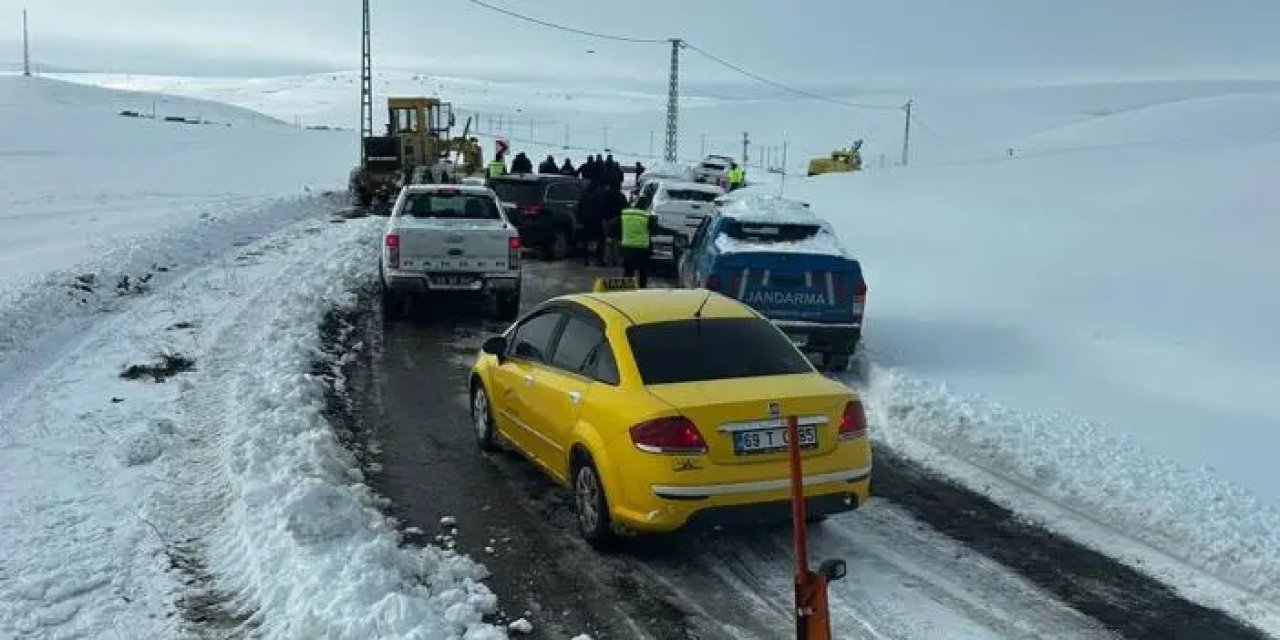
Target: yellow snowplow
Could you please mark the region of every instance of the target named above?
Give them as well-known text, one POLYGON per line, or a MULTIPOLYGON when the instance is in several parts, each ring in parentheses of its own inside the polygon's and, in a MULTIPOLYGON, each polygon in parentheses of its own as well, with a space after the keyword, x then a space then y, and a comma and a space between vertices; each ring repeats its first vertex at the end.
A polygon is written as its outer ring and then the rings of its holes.
POLYGON ((862 167, 862 159, 859 151, 863 141, 858 139, 850 148, 834 150, 829 156, 810 160, 807 175, 811 176, 829 173, 848 172, 859 171, 862 167))

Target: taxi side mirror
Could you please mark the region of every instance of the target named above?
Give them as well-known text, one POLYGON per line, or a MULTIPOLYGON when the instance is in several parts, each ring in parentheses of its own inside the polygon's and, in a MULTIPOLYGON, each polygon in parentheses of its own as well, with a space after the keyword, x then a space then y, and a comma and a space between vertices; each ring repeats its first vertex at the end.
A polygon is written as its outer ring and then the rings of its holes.
POLYGON ((819 566, 818 573, 824 576, 826 582, 830 583, 841 579, 845 577, 847 573, 847 566, 845 561, 840 559, 830 559, 825 561, 819 566))
POLYGON ((495 356, 500 359, 505 356, 507 349, 507 341, 505 337, 501 336, 495 336, 486 339, 482 345, 481 349, 483 353, 495 356))

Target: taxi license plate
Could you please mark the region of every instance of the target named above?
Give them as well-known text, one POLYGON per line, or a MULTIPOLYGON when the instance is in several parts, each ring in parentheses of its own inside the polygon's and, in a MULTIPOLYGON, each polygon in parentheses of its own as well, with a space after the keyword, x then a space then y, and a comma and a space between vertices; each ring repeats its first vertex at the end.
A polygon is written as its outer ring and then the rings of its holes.
MULTIPOLYGON (((788 443, 788 430, 784 428, 778 428, 735 432, 734 437, 734 447, 736 455, 745 455, 774 452, 786 450, 788 443)), ((799 426, 798 430, 801 448, 814 448, 817 444, 816 426, 799 426)))
POLYGON ((437 289, 472 289, 476 287, 477 280, 474 276, 450 274, 451 275, 434 275, 430 277, 431 287, 437 289))

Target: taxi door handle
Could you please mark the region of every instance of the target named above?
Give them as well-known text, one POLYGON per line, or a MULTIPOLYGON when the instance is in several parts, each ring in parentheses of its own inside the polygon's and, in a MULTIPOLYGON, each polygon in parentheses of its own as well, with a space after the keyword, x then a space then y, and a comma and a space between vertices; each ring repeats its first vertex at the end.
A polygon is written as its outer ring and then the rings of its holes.
POLYGON ((532 386, 534 379, 533 375, 529 374, 525 374, 523 377, 524 382, 526 386, 532 386))
POLYGON ((579 404, 581 400, 581 393, 577 391, 569 391, 568 394, 569 399, 572 404, 579 404))

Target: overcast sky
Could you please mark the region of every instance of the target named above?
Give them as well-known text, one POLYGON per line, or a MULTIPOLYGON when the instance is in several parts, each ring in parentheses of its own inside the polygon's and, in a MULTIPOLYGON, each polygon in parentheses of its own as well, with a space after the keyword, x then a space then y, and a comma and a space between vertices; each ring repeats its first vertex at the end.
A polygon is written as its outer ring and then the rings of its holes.
MULTIPOLYGON (((1115 78, 1213 76, 1280 78, 1280 0, 555 0, 487 0, 517 11, 582 28, 643 37, 681 37, 753 71, 793 83, 899 86, 942 81, 1045 82, 1115 78)), ((31 11, 35 58, 47 64, 93 71, 219 75, 263 75, 359 67, 360 0, 0 0, 5 67, 19 59, 20 10, 25 4, 31 11)), ((518 21, 463 0, 373 0, 375 65, 451 75, 480 74, 490 78, 557 77, 574 76, 602 81, 655 83, 665 77, 669 51, 662 45, 607 42, 559 32, 518 21)), ((737 79, 734 74, 692 54, 684 57, 690 82, 737 79)))

